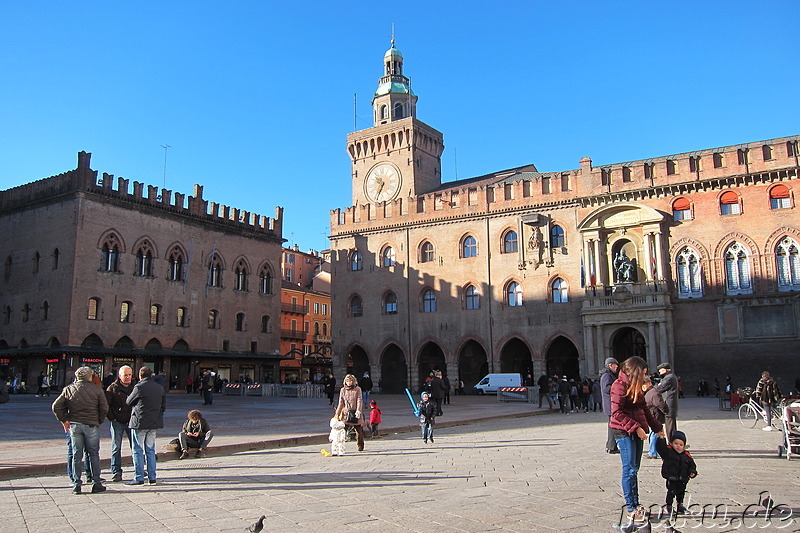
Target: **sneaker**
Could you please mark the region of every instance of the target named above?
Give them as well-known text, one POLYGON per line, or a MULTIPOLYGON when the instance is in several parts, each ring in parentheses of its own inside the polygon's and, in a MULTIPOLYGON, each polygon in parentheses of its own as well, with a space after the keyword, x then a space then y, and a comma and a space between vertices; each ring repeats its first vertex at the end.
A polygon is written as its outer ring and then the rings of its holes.
POLYGON ((677 513, 680 514, 686 514, 687 512, 687 510, 682 503, 678 503, 677 506, 677 513))
POLYGON ((120 482, 123 480, 122 475, 123 474, 115 474, 112 479, 111 481, 114 482, 120 482))
POLYGON ((81 485, 74 485, 72 491, 73 494, 81 494, 81 485))
POLYGON ((672 515, 674 511, 673 507, 670 505, 666 505, 662 506, 662 513, 668 517, 672 515))
POLYGON ((99 483, 96 483, 92 485, 91 493, 101 493, 106 491, 107 489, 105 486, 99 483))
POLYGON ((765 426, 765 427, 761 429, 764 431, 773 431, 773 430, 772 426, 765 426))
POLYGON ((423 439, 423 442, 427 444, 428 440, 427 439, 423 439))
POLYGON ((201 458, 203 455, 203 450, 199 448, 195 454, 195 458, 201 458))
POLYGON ((143 485, 145 481, 141 480, 139 481, 135 480, 131 480, 127 482, 126 481, 125 485, 130 486, 139 485, 143 485))
POLYGON ((188 450, 183 450, 179 458, 180 460, 185 459, 189 457, 189 453, 188 450))
POLYGON ((431 436, 429 440, 430 440, 431 443, 434 443, 434 440, 432 436, 431 436))
POLYGON ((155 479, 149 479, 148 482, 149 485, 155 485, 157 484, 157 480, 155 479))

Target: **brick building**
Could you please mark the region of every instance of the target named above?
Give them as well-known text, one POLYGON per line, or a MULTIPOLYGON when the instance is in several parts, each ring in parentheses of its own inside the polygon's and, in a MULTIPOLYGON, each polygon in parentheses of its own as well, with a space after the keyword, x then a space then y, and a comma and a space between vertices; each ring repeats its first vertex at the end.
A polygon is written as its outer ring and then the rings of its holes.
POLYGON ((0 230, 4 236, 0 249, 5 272, 0 285, 0 377, 8 379, 18 374, 30 384, 42 370, 48 373, 53 384, 63 385, 76 367, 88 363, 102 375, 128 363, 136 369, 144 364, 163 371, 181 387, 187 375, 209 367, 231 381, 247 375, 258 381, 276 375, 282 357, 279 351, 279 328, 272 328, 280 313, 280 268, 282 244, 282 208, 277 208, 274 219, 206 201, 198 184, 192 197, 136 182, 106 174, 100 178, 90 167, 90 154, 80 152, 76 170, 0 192, 0 230))
POLYGON ((662 360, 672 362, 690 391, 701 377, 710 381, 730 375, 738 386, 754 385, 762 369, 771 369, 787 391, 800 374, 797 352, 800 345, 800 223, 794 199, 798 182, 798 139, 794 136, 600 166, 583 156, 577 169, 541 172, 532 164, 470 179, 441 183, 442 134, 416 118, 416 99, 403 72, 403 57, 393 44, 384 57, 384 72, 373 100, 374 126, 348 135, 347 149, 352 162, 352 206, 331 212, 331 232, 334 364, 337 373, 370 371, 391 392, 417 386, 434 366, 463 380, 468 388, 488 372, 556 373, 572 376, 597 375, 606 357, 644 356, 653 370, 662 360))
POLYGON ((324 375, 331 371, 331 309, 329 264, 327 254, 314 251, 302 252, 296 245, 291 248, 284 248, 282 258, 283 281, 281 288, 281 353, 288 357, 281 363, 281 382, 293 382, 304 383, 308 381, 319 382, 324 375))

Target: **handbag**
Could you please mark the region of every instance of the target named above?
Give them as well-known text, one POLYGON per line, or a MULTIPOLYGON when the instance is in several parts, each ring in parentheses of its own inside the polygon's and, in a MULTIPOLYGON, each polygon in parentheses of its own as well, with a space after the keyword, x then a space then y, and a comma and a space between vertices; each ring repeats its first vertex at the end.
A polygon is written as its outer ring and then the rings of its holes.
POLYGON ((347 415, 345 422, 349 424, 358 424, 359 421, 357 416, 356 415, 356 410, 348 410, 347 415))

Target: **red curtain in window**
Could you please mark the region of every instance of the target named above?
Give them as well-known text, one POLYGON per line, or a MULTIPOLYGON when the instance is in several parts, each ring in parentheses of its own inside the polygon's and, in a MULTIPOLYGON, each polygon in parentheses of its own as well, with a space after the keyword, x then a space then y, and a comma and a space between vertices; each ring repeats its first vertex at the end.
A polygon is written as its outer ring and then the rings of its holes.
POLYGON ((789 191, 787 187, 783 185, 777 185, 770 190, 770 198, 774 199, 781 198, 789 198, 789 191))
POLYGON ((723 204, 738 204, 738 197, 734 192, 729 191, 724 193, 721 197, 720 202, 723 204))
POLYGON ((677 211, 690 210, 690 202, 685 198, 680 198, 675 200, 673 204, 673 210, 677 211))

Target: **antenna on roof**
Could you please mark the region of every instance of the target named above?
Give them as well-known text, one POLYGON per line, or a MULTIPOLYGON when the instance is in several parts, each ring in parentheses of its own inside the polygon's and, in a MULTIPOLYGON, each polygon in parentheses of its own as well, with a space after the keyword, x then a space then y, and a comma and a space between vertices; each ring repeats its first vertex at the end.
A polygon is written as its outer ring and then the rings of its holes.
POLYGON ((162 190, 166 188, 166 177, 167 155, 167 150, 173 147, 169 146, 171 145, 166 144, 160 146, 163 148, 165 153, 164 156, 163 177, 163 185, 162 190))
POLYGON ((391 42, 392 46, 394 45, 395 41, 395 34, 394 23, 392 23, 391 26, 392 30, 391 31, 391 42))
POLYGON ((357 93, 354 93, 354 122, 353 131, 357 131, 357 93))

